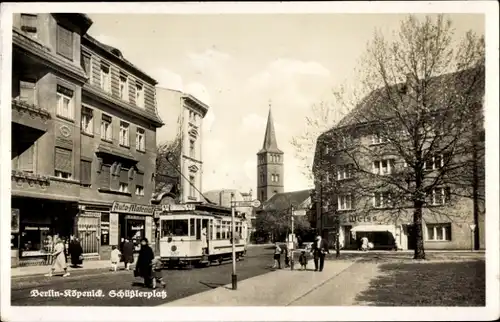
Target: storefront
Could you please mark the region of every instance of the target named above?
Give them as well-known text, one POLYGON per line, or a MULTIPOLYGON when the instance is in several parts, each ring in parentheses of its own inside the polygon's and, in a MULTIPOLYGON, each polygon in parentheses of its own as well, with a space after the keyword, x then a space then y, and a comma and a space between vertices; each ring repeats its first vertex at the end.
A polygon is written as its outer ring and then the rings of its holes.
POLYGON ((378 219, 376 215, 356 215, 352 214, 342 216, 341 220, 339 236, 339 240, 342 248, 349 249, 359 249, 361 244, 361 239, 364 237, 368 238, 368 241, 374 244, 374 249, 383 249, 392 250, 399 246, 396 241, 396 237, 399 236, 397 226, 378 219))
POLYGON ((48 255, 52 252, 55 237, 60 237, 66 241, 68 240, 73 231, 72 229, 78 210, 75 203, 69 202, 59 202, 39 199, 19 197, 12 197, 11 222, 11 266, 18 266, 41 265, 49 264, 50 258, 48 255))
POLYGON ((147 238, 150 243, 150 245, 154 250, 155 244, 153 226, 153 214, 156 206, 148 205, 144 205, 120 202, 114 202, 110 213, 109 226, 109 244, 119 246, 122 238, 126 238, 132 241, 136 247, 137 252, 139 250, 141 238, 147 238))

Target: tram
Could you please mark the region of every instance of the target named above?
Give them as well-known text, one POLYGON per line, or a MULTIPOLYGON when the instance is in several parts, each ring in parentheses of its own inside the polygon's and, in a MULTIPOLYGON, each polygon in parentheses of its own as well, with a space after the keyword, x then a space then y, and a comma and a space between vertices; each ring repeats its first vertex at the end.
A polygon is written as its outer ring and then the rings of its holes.
MULTIPOLYGON (((172 204, 170 205, 162 205, 162 210, 159 218, 160 230, 159 247, 161 260, 165 266, 170 268, 182 266, 208 266, 212 263, 221 263, 225 260, 232 259, 232 246, 231 237, 232 227, 231 208, 207 204, 172 204)), ((237 260, 244 256, 246 252, 248 228, 246 220, 238 213, 235 217, 235 251, 237 260)))

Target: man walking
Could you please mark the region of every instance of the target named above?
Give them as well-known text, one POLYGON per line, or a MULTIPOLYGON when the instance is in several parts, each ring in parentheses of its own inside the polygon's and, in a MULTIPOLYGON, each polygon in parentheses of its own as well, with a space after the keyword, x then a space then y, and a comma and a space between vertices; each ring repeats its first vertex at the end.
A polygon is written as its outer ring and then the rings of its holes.
POLYGON ((315 271, 318 271, 318 260, 319 262, 319 269, 320 273, 322 271, 324 267, 324 262, 325 256, 328 252, 329 254, 328 247, 326 241, 322 240, 321 236, 316 236, 316 240, 312 246, 312 251, 314 258, 315 271))

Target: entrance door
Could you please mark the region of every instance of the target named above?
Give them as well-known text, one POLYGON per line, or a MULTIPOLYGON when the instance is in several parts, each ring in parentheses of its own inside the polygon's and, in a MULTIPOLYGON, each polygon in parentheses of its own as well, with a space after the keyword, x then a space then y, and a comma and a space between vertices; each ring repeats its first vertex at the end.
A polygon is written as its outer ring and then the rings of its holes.
POLYGON ((414 250, 416 247, 416 241, 415 230, 413 225, 406 225, 408 242, 408 250, 414 250))
POLYGON ((210 229, 209 220, 207 219, 202 219, 201 222, 201 229, 205 234, 205 236, 201 236, 202 240, 203 239, 205 240, 201 242, 205 243, 206 241, 206 250, 207 254, 210 253, 209 250, 209 246, 211 233, 212 233, 210 229))

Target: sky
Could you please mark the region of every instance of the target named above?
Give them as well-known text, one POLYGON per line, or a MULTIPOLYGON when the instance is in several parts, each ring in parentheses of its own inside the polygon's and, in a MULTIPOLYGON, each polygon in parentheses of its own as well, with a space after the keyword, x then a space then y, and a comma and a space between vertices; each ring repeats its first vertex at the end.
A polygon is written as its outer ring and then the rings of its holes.
MULTIPOLYGON (((253 190, 255 196, 257 176, 256 154, 262 146, 268 112, 271 105, 279 148, 284 151, 285 174, 284 181, 285 191, 303 190, 313 186, 302 170, 305 164, 296 155, 290 139, 304 132, 305 117, 311 114, 313 104, 331 99, 331 89, 343 84, 352 84, 355 78, 354 71, 376 27, 387 34, 397 29, 405 14, 326 14, 144 14, 88 14, 94 22, 88 33, 104 43, 119 48, 127 59, 159 81, 159 86, 183 91, 192 94, 210 106, 203 125, 203 190, 224 189, 253 190)), ((461 36, 469 29, 484 35, 484 19, 482 15, 450 14, 456 35, 461 36)), ((164 118, 165 126, 174 125, 177 120, 164 118)), ((159 143, 170 138, 157 137, 159 143)))

